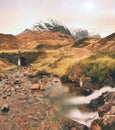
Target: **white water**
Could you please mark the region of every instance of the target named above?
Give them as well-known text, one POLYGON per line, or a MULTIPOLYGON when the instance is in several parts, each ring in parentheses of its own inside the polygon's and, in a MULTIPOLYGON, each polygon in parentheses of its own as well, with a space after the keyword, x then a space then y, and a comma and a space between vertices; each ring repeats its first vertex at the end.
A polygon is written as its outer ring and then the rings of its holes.
MULTIPOLYGON (((70 111, 66 114, 66 118, 67 117, 71 119, 80 123, 81 124, 83 124, 89 127, 91 126, 93 120, 98 118, 98 112, 94 112, 86 113, 81 111, 77 108, 75 109, 68 110, 70 111)), ((108 86, 107 87, 103 87, 102 89, 94 91, 91 95, 87 96, 82 96, 71 98, 65 100, 65 103, 71 105, 73 104, 78 105, 85 104, 89 104, 91 100, 96 98, 100 96, 103 93, 108 91, 109 92, 114 92, 115 90, 115 88, 112 88, 108 86)))
POLYGON ((89 127, 90 127, 93 120, 98 118, 99 116, 98 117, 98 112, 93 112, 87 113, 81 112, 81 111, 77 109, 72 109, 74 110, 70 110, 68 113, 67 115, 66 113, 66 117, 67 117, 75 121, 81 123, 79 124, 83 124, 89 127))
POLYGON ((87 96, 80 96, 67 99, 66 100, 65 102, 70 104, 74 104, 78 105, 82 104, 86 104, 90 103, 90 101, 100 96, 101 95, 103 94, 101 93, 110 92, 114 92, 115 90, 115 88, 112 88, 108 86, 106 87, 104 87, 99 90, 95 90, 91 95, 87 96))

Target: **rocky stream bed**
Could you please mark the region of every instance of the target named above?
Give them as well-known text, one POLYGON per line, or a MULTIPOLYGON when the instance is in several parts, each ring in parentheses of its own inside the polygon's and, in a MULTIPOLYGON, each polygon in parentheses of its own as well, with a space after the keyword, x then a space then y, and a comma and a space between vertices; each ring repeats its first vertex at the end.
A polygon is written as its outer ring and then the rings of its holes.
POLYGON ((61 83, 59 78, 55 77, 47 76, 45 75, 41 77, 40 76, 31 78, 30 78, 25 74, 32 68, 28 67, 19 67, 0 75, 0 130, 90 130, 88 129, 95 130, 114 130, 114 126, 115 120, 114 121, 115 113, 115 100, 114 91, 111 98, 111 103, 107 97, 108 104, 109 102, 110 104, 109 105, 105 104, 105 101, 107 94, 102 97, 103 104, 100 104, 99 99, 95 101, 92 101, 89 106, 79 106, 79 107, 82 111, 86 111, 88 112, 95 107, 95 102, 100 105, 98 106, 96 107, 97 112, 99 108, 100 119, 93 122, 92 124, 93 124, 91 128, 89 128, 85 125, 79 123, 70 119, 65 116, 66 110, 65 106, 63 104, 63 100, 67 97, 72 96, 69 92, 69 88, 65 86, 65 88, 61 83), (112 123, 112 125, 111 129, 106 129, 106 127, 103 127, 108 123, 104 124, 103 121, 103 116, 107 114, 103 114, 103 110, 112 115, 112 119, 109 125, 110 127, 112 123), (106 106, 111 106, 110 109, 106 106), (109 111, 110 110, 113 112, 109 113, 109 111), (105 111, 105 106, 107 108, 105 111))

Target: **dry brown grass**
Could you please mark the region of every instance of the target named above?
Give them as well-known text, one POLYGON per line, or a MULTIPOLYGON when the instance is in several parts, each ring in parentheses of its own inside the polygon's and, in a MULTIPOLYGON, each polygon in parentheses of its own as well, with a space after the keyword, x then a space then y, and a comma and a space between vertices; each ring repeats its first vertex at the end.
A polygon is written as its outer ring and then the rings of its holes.
POLYGON ((7 60, 0 58, 0 73, 6 71, 7 71, 16 67, 16 66, 8 62, 7 60))
POLYGON ((26 44, 23 44, 19 47, 24 48, 32 49, 35 48, 37 45, 42 44, 56 45, 60 44, 61 45, 66 45, 74 43, 74 39, 70 36, 64 34, 60 32, 54 32, 46 31, 42 32, 36 31, 30 31, 28 32, 24 32, 18 35, 17 34, 17 38, 24 42, 26 44))

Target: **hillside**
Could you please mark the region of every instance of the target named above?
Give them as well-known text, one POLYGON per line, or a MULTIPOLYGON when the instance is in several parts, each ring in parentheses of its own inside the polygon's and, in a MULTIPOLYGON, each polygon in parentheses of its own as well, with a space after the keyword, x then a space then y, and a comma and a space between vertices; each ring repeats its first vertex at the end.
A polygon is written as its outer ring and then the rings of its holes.
POLYGON ((99 38, 95 38, 89 37, 91 38, 86 38, 80 39, 75 42, 72 47, 81 48, 85 47, 90 49, 92 45, 99 41, 101 39, 99 38))
POLYGON ((18 49, 22 43, 22 42, 13 35, 9 34, 0 34, 0 50, 5 49, 18 49))
POLYGON ((89 120, 94 121, 94 124, 91 124, 91 130, 107 130, 112 128, 114 124, 115 120, 114 121, 115 114, 114 110, 115 106, 113 97, 115 97, 113 93, 111 97, 110 95, 104 92, 102 96, 97 94, 100 97, 97 99, 93 99, 97 97, 91 95, 96 92, 104 86, 111 86, 115 89, 115 33, 112 34, 102 39, 101 38, 87 37, 81 39, 77 39, 73 38, 68 29, 59 23, 52 21, 49 23, 42 23, 35 25, 32 29, 28 29, 16 36, 10 35, 0 34, 0 79, 0 106, 1 110, 0 121, 0 130, 6 130, 11 129, 16 130, 20 129, 27 130, 71 130, 77 130, 75 129, 84 130, 89 130, 90 125, 86 122, 89 120), (76 104, 67 103, 65 100, 73 97, 74 99, 77 95, 79 100, 73 100, 76 104), (72 109, 78 110, 75 113, 76 117, 71 116, 68 121, 68 116, 72 109), (99 118, 95 115, 91 113, 94 112, 100 116, 98 121, 94 120, 99 118), (73 122, 74 118, 79 119, 77 122, 73 122), (113 120, 109 120, 112 116, 113 120), (84 122, 82 124, 81 118, 84 122), (106 121, 109 123, 106 125, 106 121), (106 114, 104 117, 104 112, 106 114), (106 117, 109 116, 110 118, 106 117), (98 123, 103 122, 100 124, 98 123))
POLYGON ((89 49, 92 44, 95 46, 93 43, 98 41, 95 39, 99 39, 100 36, 96 36, 100 34, 88 34, 90 33, 86 30, 80 29, 72 29, 74 30, 69 29, 65 26, 63 25, 59 22, 55 20, 50 19, 50 20, 45 21, 41 21, 35 24, 32 28, 28 29, 27 29, 19 34, 15 36, 14 35, 6 34, 0 34, 0 48, 3 49, 39 49, 39 47, 46 48, 56 49, 66 45, 71 45, 75 43, 75 41, 80 39, 85 38, 88 40, 84 42, 86 42, 89 43, 84 46, 88 46, 90 42, 90 44, 89 49), (92 39, 90 38, 88 37, 92 37, 92 39))
POLYGON ((73 43, 74 41, 74 39, 70 36, 60 32, 43 31, 30 30, 28 31, 22 32, 21 34, 17 35, 17 38, 24 42, 26 44, 22 44, 20 47, 20 48, 24 48, 33 49, 37 47, 37 46, 41 44, 56 45, 68 45, 73 43))
POLYGON ((16 66, 12 64, 5 59, 1 58, 0 59, 0 73, 4 71, 10 70, 11 69, 15 67, 16 66))
POLYGON ((72 37, 70 32, 69 29, 57 21, 53 20, 48 20, 50 21, 40 22, 34 25, 33 26, 31 29, 27 29, 23 32, 18 35, 17 34, 17 38, 24 42, 26 44, 23 44, 19 47, 24 48, 33 49, 37 47, 37 46, 42 44, 43 46, 43 44, 48 45, 46 44, 51 45, 68 45, 73 43, 74 41, 73 37, 72 37))
POLYGON ((115 49, 115 33, 112 33, 112 34, 106 37, 101 39, 96 43, 93 44, 92 47, 97 50, 101 51, 105 50, 109 51, 107 50, 112 51, 114 51, 115 49))

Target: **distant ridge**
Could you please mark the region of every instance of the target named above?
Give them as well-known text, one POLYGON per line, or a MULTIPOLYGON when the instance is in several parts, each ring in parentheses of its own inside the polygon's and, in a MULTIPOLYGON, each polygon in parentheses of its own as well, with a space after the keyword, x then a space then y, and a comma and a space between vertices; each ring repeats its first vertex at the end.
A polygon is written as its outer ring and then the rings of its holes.
POLYGON ((70 30, 59 22, 55 20, 49 19, 51 20, 41 21, 39 22, 34 25, 33 26, 31 29, 27 29, 19 34, 15 36, 10 34, 0 34, 0 47, 1 51, 3 49, 35 49, 40 47, 49 48, 55 48, 62 47, 68 45, 75 47, 81 47, 79 48, 86 47, 87 49, 94 50, 107 50, 107 49, 112 51, 115 50, 115 33, 112 34, 104 38, 100 38, 100 35, 97 33, 89 33, 87 30, 83 29, 76 29, 70 30))
POLYGON ((104 38, 103 38, 97 42, 94 46, 97 48, 95 49, 102 51, 100 50, 114 51, 115 51, 115 33, 113 33, 108 36, 104 38))
POLYGON ((7 34, 1 34, 0 32, 0 50, 3 49, 18 49, 20 45, 21 43, 22 45, 22 41, 21 41, 14 36, 15 35, 7 34))

